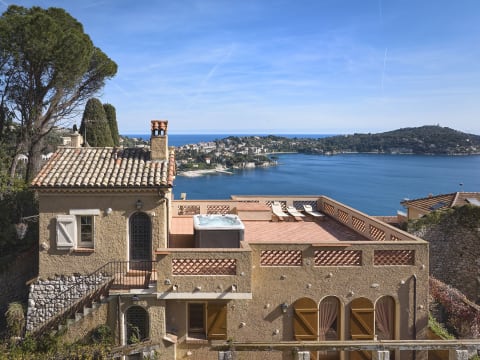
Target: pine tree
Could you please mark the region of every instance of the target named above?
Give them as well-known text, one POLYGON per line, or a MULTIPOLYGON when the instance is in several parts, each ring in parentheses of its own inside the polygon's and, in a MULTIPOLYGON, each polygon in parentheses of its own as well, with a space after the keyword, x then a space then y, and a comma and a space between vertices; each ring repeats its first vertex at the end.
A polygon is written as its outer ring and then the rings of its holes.
POLYGON ((87 101, 83 115, 79 133, 82 134, 88 145, 95 147, 109 147, 114 146, 106 114, 102 104, 99 99, 92 98, 87 101))
MULTIPOLYGON (((15 154, 24 153, 29 157, 24 180, 31 180, 40 169, 42 162, 41 154, 45 144, 45 138, 51 130, 74 112, 77 108, 103 88, 105 81, 113 77, 117 71, 117 66, 102 50, 95 46, 89 36, 84 32, 82 24, 61 8, 51 8, 45 9, 35 6, 28 8, 14 5, 10 5, 0 18, 0 106, 7 111, 19 117, 20 130, 15 148, 15 154)), ((17 157, 13 157, 10 168, 12 178, 16 175, 17 157)))
POLYGON ((110 104, 106 103, 107 104, 103 104, 107 119, 109 125, 114 146, 119 146, 119 135, 118 126, 116 118, 116 110, 114 106, 110 104))

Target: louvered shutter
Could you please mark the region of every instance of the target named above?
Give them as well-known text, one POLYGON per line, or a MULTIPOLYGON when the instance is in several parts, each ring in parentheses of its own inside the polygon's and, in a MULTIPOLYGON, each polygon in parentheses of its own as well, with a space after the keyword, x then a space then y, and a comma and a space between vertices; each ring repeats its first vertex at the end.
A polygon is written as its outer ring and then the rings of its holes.
POLYGON ((56 220, 56 241, 57 249, 62 250, 67 250, 75 247, 76 243, 76 235, 77 231, 76 222, 76 215, 57 215, 56 220))
POLYGON ((227 340, 227 304, 209 303, 207 307, 207 338, 210 340, 227 340))

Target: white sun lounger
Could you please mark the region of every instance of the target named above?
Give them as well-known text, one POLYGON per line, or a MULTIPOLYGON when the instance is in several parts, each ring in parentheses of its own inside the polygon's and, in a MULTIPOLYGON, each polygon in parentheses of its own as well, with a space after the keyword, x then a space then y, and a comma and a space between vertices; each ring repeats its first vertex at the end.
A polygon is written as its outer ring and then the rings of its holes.
POLYGON ((287 212, 291 215, 296 218, 300 218, 305 217, 305 215, 301 213, 293 206, 288 206, 287 208, 287 212))
POLYGON ((273 202, 271 205, 272 211, 274 215, 276 215, 279 220, 284 220, 290 216, 284 212, 280 203, 278 202, 273 202))
POLYGON ((303 205, 303 206, 305 213, 306 213, 311 216, 318 219, 322 219, 322 221, 325 217, 325 215, 317 211, 314 211, 311 205, 303 205))

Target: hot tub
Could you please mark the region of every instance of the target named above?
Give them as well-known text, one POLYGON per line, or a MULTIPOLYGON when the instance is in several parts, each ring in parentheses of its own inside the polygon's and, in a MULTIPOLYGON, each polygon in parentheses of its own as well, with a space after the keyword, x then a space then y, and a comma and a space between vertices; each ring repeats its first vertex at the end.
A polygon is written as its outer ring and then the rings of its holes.
POLYGON ((233 214, 219 215, 215 214, 209 215, 198 214, 193 216, 194 228, 195 246, 198 248, 240 248, 240 242, 244 237, 244 225, 238 216, 233 214))

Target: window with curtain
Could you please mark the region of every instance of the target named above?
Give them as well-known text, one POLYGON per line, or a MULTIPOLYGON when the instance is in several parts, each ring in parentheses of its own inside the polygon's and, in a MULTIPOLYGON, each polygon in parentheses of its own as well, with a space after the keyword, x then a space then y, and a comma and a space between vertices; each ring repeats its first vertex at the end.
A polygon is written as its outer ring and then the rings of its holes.
POLYGON ((320 304, 319 311, 319 340, 339 340, 339 333, 338 329, 339 321, 339 300, 335 297, 331 296, 322 300, 320 304))
POLYGON ((379 340, 394 340, 394 332, 395 310, 395 302, 393 298, 389 296, 384 296, 377 300, 375 307, 375 332, 379 340))

